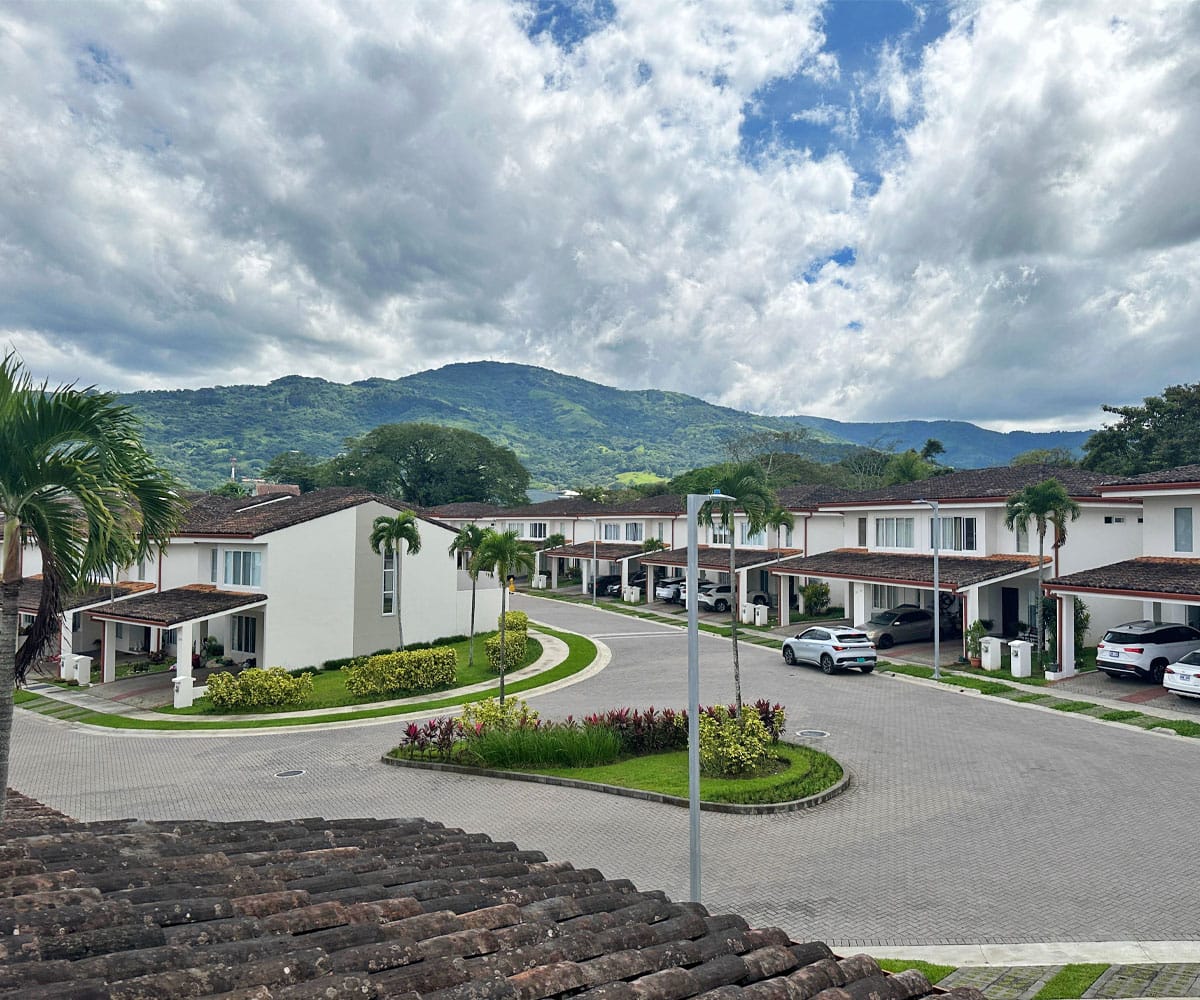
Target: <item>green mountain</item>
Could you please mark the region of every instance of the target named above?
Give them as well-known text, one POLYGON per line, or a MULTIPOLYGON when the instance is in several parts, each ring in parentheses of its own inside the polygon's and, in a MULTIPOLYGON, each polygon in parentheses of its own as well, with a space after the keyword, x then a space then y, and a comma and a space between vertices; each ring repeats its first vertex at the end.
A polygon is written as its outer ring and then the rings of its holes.
POLYGON ((346 385, 309 377, 287 376, 267 384, 134 392, 121 398, 143 418, 147 446, 188 484, 206 489, 228 478, 234 458, 239 475, 256 476, 276 454, 295 449, 323 459, 338 453, 345 438, 358 436, 380 424, 423 421, 472 430, 512 449, 530 471, 535 485, 607 484, 623 473, 651 473, 665 477, 723 460, 726 439, 755 431, 794 430, 798 423, 810 427, 811 457, 833 461, 855 443, 867 443, 881 436, 919 449, 927 437, 938 437, 946 447, 945 463, 962 467, 1005 463, 1015 454, 1033 447, 1079 447, 1089 432, 1005 435, 963 423, 845 424, 816 418, 760 416, 714 405, 689 395, 653 390, 623 391, 537 367, 491 362, 452 365, 393 380, 374 378, 346 385))

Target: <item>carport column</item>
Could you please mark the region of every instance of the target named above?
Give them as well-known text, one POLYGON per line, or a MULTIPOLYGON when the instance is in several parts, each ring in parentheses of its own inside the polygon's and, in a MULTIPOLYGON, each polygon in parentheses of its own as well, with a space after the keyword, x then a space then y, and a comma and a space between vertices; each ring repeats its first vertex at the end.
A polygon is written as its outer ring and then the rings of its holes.
POLYGON ((59 671, 59 678, 66 680, 71 679, 66 672, 71 669, 70 662, 72 651, 72 632, 71 628, 72 614, 69 610, 62 614, 61 619, 60 640, 58 653, 60 658, 59 671))
POLYGON ((592 563, 590 559, 585 560, 580 560, 582 588, 581 586, 581 593, 585 595, 589 593, 589 583, 592 563))
POLYGON ((112 621, 104 621, 104 628, 102 654, 102 668, 101 677, 102 683, 109 683, 115 681, 116 653, 116 623, 112 621))
POLYGON ((864 622, 868 619, 866 592, 866 582, 853 581, 850 586, 851 594, 851 623, 864 622))
POLYGON ((193 625, 189 623, 178 626, 176 666, 175 673, 173 706, 177 708, 192 706, 194 699, 193 692, 192 659, 193 625))
POLYGON ((736 601, 738 606, 735 607, 735 611, 740 621, 740 604, 746 602, 748 598, 748 589, 747 584, 748 570, 739 570, 737 573, 737 594, 731 595, 736 601))
POLYGON ((779 594, 779 623, 781 627, 790 624, 790 609, 792 577, 786 573, 777 575, 779 594))
POLYGON ((558 585, 558 573, 559 559, 556 557, 550 560, 551 589, 556 592, 558 585))
POLYGON ((1074 596, 1068 595, 1058 595, 1057 606, 1058 628, 1058 673, 1062 676, 1069 676, 1076 673, 1074 625, 1074 596))
POLYGON ((962 591, 963 619, 961 656, 964 663, 967 657, 966 640, 967 629, 979 616, 979 590, 976 586, 962 591))

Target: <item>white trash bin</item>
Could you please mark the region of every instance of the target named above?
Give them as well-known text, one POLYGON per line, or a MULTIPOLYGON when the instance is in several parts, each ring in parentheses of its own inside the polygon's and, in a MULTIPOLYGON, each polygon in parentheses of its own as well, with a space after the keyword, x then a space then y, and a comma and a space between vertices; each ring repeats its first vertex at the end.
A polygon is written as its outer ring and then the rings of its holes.
POLYGON ((1009 643, 1010 659, 1010 671, 1013 677, 1031 677, 1031 656, 1032 646, 1029 642, 1021 640, 1014 640, 1009 643))
POLYGON ((1001 669, 1002 661, 1002 641, 999 637, 986 636, 981 639, 981 663, 984 670, 995 671, 1001 669))
POLYGON ((760 603, 753 606, 754 624, 757 626, 766 626, 768 623, 769 607, 760 603))
POLYGON ((753 621, 753 605, 748 602, 743 602, 741 605, 740 622, 747 625, 753 621))

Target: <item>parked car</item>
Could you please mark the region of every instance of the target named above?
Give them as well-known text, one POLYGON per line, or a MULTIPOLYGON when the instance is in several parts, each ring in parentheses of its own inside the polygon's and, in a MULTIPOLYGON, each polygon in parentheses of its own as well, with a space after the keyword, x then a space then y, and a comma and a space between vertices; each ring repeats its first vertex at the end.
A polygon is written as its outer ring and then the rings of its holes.
MULTIPOLYGON (((705 592, 717 586, 716 580, 701 580, 698 587, 698 605, 705 592)), ((679 585, 677 600, 679 604, 686 606, 687 600, 687 586, 686 580, 679 585)))
POLYGON ((678 601, 680 588, 686 580, 681 576, 665 578, 659 581, 655 588, 655 598, 662 601, 671 602, 678 601))
POLYGON ((1200 650, 1193 650, 1165 668, 1163 685, 1179 697, 1193 697, 1200 698, 1200 650))
MULTIPOLYGON (((644 571, 637 571, 628 578, 628 586, 639 587, 644 587, 646 575, 644 571)), ((621 594, 621 588, 620 577, 618 576, 615 583, 610 584, 605 592, 611 596, 617 596, 621 594)))
POLYGON ((609 593, 609 587, 615 583, 618 594, 620 587, 620 575, 601 575, 594 578, 592 582, 593 590, 597 595, 604 595, 609 593))
POLYGON ((902 606, 874 614, 867 622, 853 626, 855 630, 865 633, 868 639, 875 643, 879 649, 886 649, 898 642, 930 640, 933 638, 934 624, 932 612, 922 609, 902 606))
POLYGON ((875 646, 863 631, 841 627, 814 626, 784 641, 782 652, 784 661, 790 665, 802 662, 818 664, 827 675, 851 667, 856 667, 866 674, 874 670, 877 659, 875 646))
POLYGON ((1200 631, 1187 625, 1146 620, 1137 620, 1109 629, 1097 644, 1097 668, 1113 678, 1134 677, 1150 680, 1156 684, 1163 684, 1167 666, 1194 650, 1200 649, 1200 631))
MULTIPOLYGON (((700 592, 698 596, 698 605, 706 610, 718 612, 724 612, 729 610, 732 598, 732 587, 727 584, 722 584, 700 592)), ((745 596, 751 603, 764 605, 768 604, 768 597, 764 592, 752 591, 745 596)))

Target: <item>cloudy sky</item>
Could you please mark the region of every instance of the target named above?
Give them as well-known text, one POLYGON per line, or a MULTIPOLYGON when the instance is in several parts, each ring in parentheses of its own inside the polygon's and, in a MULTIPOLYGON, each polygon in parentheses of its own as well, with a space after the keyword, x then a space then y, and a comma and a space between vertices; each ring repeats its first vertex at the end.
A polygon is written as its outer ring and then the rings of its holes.
POLYGON ((531 363, 625 388, 668 388, 758 413, 814 413, 844 419, 963 418, 1001 428, 1097 426, 1100 404, 1133 402, 1200 375, 1200 2, 918 2, 895 0, 461 0, 7 2, 0 8, 0 342, 17 350, 37 376, 120 389, 259 383, 296 372, 342 382, 482 359, 531 363))

